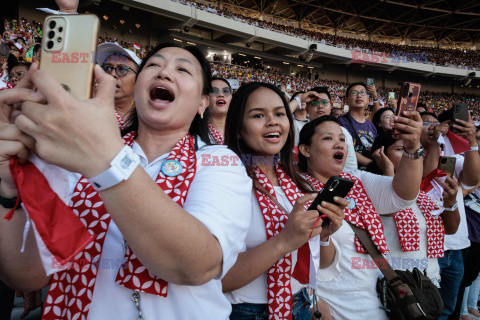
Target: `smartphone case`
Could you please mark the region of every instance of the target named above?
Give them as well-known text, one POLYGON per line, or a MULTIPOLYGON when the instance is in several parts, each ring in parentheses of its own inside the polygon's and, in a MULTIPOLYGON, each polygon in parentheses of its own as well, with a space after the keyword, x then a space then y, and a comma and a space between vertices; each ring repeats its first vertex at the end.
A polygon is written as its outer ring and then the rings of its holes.
POLYGON ((44 24, 40 64, 40 69, 46 70, 61 84, 63 88, 69 92, 76 98, 83 100, 91 98, 92 89, 93 71, 95 63, 95 56, 97 44, 98 31, 100 26, 98 17, 91 14, 83 14, 81 15, 51 15, 46 17, 44 24), (48 44, 53 40, 53 47, 49 49, 48 44), (55 27, 51 28, 51 21, 55 20, 55 27), (52 31, 56 35, 51 37, 52 31))
POLYGON ((447 175, 451 178, 453 178, 454 173, 455 169, 456 159, 455 157, 450 157, 440 156, 438 164, 438 169, 447 173, 447 175))
MULTIPOLYGON (((468 110, 468 105, 465 103, 454 103, 453 106, 453 119, 454 125, 456 119, 462 120, 468 122, 469 117, 468 110)), ((453 133, 457 133, 459 132, 456 128, 452 128, 453 133)))

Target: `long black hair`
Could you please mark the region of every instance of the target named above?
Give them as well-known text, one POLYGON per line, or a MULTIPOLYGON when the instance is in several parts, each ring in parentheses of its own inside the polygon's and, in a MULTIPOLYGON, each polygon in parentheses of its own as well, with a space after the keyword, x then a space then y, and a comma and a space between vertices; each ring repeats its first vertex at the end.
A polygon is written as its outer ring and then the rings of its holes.
MULTIPOLYGON (((300 132, 299 137, 299 146, 303 144, 303 145, 310 146, 312 141, 313 136, 317 127, 323 123, 329 121, 334 122, 338 124, 337 118, 333 116, 329 115, 324 115, 313 120, 303 126, 300 132)), ((300 172, 305 173, 308 171, 308 167, 307 158, 299 151, 298 156, 299 161, 298 166, 300 172)))
POLYGON ((279 161, 286 173, 293 181, 302 192, 310 192, 309 185, 296 169, 292 152, 294 145, 294 131, 293 120, 289 105, 284 95, 279 88, 269 83, 255 82, 251 82, 240 87, 233 97, 227 115, 225 129, 225 144, 239 156, 247 169, 248 175, 253 179, 255 179, 251 163, 247 163, 245 155, 253 155, 253 151, 244 141, 240 136, 240 133, 247 101, 250 95, 255 91, 261 88, 266 88, 275 92, 282 100, 289 122, 289 131, 287 139, 279 154, 279 161))
MULTIPOLYGON (((212 78, 210 65, 203 52, 195 46, 190 46, 182 47, 174 43, 166 42, 157 45, 150 51, 140 65, 136 75, 136 79, 145 66, 149 59, 159 51, 164 48, 171 47, 181 48, 191 53, 196 58, 200 65, 202 72, 203 83, 202 94, 208 95, 211 90, 211 78, 212 78)), ((196 114, 195 117, 190 126, 189 131, 190 135, 197 135, 207 144, 211 144, 208 135, 208 127, 203 125, 200 115, 196 114)), ((126 123, 128 123, 128 126, 122 130, 122 136, 129 132, 138 130, 138 116, 136 108, 132 108, 127 117, 126 123)))

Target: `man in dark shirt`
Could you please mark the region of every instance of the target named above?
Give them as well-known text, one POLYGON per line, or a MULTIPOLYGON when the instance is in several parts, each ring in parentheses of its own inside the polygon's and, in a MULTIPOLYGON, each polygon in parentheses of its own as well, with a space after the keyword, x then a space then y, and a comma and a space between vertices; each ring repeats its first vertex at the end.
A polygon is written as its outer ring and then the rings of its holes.
POLYGON ((357 160, 359 167, 368 165, 372 161, 370 158, 370 149, 377 135, 376 127, 365 116, 365 109, 369 101, 366 84, 362 82, 356 82, 349 85, 346 91, 346 102, 349 107, 348 113, 338 118, 340 125, 346 128, 352 136, 356 153, 357 160))

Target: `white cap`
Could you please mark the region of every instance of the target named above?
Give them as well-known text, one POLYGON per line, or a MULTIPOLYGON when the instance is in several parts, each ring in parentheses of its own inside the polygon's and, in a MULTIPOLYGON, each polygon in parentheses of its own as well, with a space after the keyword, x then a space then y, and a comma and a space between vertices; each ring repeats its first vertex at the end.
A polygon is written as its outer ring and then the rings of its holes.
POLYGON ((143 60, 141 59, 132 51, 122 47, 116 43, 107 42, 105 43, 99 44, 97 48, 96 61, 99 65, 103 65, 108 56, 115 55, 124 56, 134 61, 139 67, 143 60))

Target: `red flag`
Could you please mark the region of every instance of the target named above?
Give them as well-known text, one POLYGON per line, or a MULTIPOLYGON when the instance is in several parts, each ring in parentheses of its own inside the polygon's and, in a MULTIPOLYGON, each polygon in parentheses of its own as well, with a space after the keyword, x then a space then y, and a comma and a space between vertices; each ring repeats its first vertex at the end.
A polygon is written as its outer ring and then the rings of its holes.
MULTIPOLYGON (((28 161, 25 165, 20 165, 17 158, 12 157, 10 163, 10 169, 18 191, 18 198, 22 200, 23 205, 29 217, 34 224, 34 230, 38 233, 37 242, 40 241, 39 247, 45 247, 50 253, 51 257, 50 261, 42 260, 47 273, 53 269, 62 269, 81 251, 93 240, 95 236, 89 233, 84 225, 75 214, 70 207, 68 207, 52 189, 45 177, 32 162, 28 161)), ((5 217, 7 219, 11 218, 14 210, 13 208, 5 217)))

